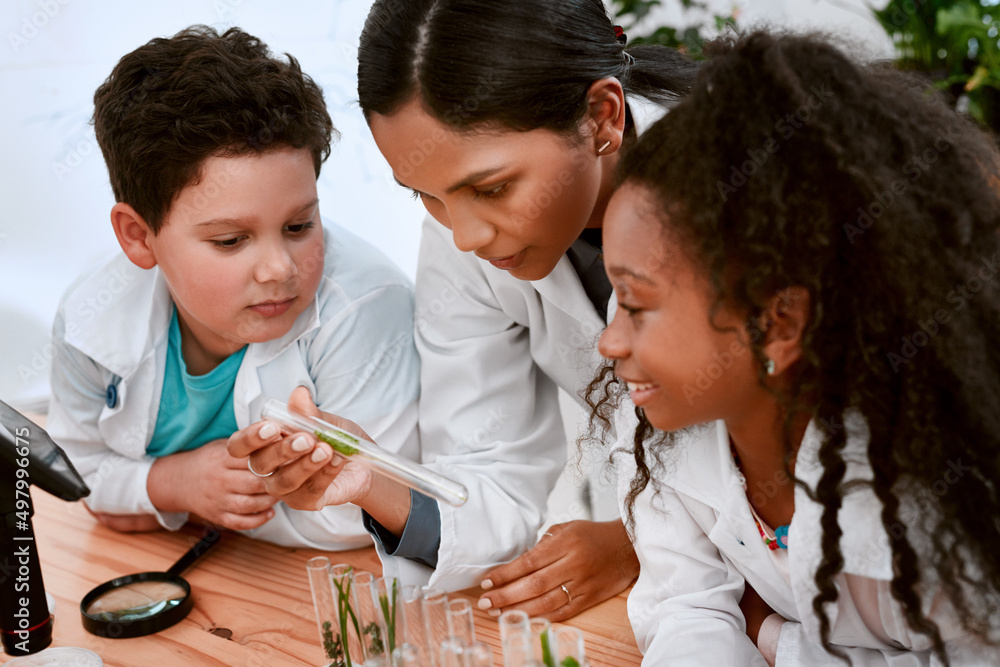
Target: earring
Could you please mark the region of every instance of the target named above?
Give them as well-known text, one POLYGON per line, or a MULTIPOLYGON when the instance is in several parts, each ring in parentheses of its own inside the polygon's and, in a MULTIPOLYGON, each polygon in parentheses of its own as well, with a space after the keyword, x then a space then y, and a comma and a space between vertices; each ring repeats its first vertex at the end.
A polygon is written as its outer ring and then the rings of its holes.
POLYGON ((611 142, 610 140, 607 140, 602 146, 598 148, 597 153, 599 155, 610 146, 611 142))
POLYGON ((774 359, 768 359, 765 365, 767 375, 774 376, 776 369, 776 365, 774 359))

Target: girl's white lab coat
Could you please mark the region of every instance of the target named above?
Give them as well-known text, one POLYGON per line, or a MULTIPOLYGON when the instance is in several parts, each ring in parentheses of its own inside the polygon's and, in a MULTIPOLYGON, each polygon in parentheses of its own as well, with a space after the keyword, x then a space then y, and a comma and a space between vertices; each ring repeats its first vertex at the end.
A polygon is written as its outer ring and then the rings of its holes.
POLYGON ((458 509, 441 503, 441 540, 436 571, 405 559, 382 557, 387 572, 398 572, 407 584, 429 582, 432 587, 455 590, 478 584, 484 573, 530 548, 543 521, 549 494, 566 462, 567 446, 558 403, 559 386, 578 399, 578 392, 588 384, 600 362, 595 343, 605 324, 588 298, 569 260, 565 255, 550 274, 540 281, 524 282, 453 246, 451 232, 429 217, 424 221, 416 282, 416 339, 421 358, 420 436, 424 462, 463 483, 469 488, 469 500, 458 509))
MULTIPOLYGON (((52 402, 47 423, 49 434, 62 446, 92 491, 86 502, 96 512, 155 514, 163 526, 175 530, 187 520, 187 514, 158 512, 148 497, 145 484, 154 459, 145 453, 155 427, 162 388, 172 302, 160 270, 140 270, 122 254, 76 282, 65 294, 53 326, 52 402)), ((355 420, 384 447, 415 459, 420 455, 415 425, 420 365, 412 341, 413 292, 405 276, 375 248, 341 228, 326 223, 324 276, 312 305, 298 317, 291 330, 279 339, 249 345, 235 381, 233 410, 240 429, 258 420, 266 397, 285 399, 299 384, 308 387, 320 409, 355 420)), ((372 539, 362 527, 360 510, 354 506, 327 507, 318 512, 293 510, 278 502, 275 516, 262 526, 243 533, 279 544, 325 549, 347 549, 370 545, 372 539)))
MULTIPOLYGON (((635 507, 635 545, 642 572, 628 599, 628 613, 646 666, 734 665, 767 667, 763 657, 745 633, 745 622, 738 605, 747 581, 772 609, 786 619, 780 633, 775 665, 819 667, 845 664, 821 648, 818 616, 813 613, 812 601, 817 592, 814 575, 821 561, 821 505, 811 501, 803 489, 795 488, 795 511, 788 535, 789 579, 779 571, 753 520, 740 473, 733 462, 725 424, 719 421, 688 434, 664 457, 665 466, 656 473, 662 484, 657 495, 649 486, 639 497, 635 507)), ((838 602, 826 606, 831 625, 831 641, 849 655, 854 665, 903 667, 941 664, 931 655, 929 639, 908 629, 902 609, 891 597, 892 559, 890 543, 880 521, 881 504, 870 487, 861 486, 845 495, 839 517, 844 568, 835 579, 839 592, 838 602), (877 619, 865 623, 852 595, 862 595, 871 609, 877 608, 877 619)), ((1000 655, 966 643, 946 601, 938 599, 932 615, 949 647, 951 665, 1000 665, 1000 655)), ((872 480, 865 447, 867 432, 856 422, 847 425, 849 440, 843 454, 849 463, 845 480, 872 480)), ((814 490, 822 473, 817 457, 821 437, 811 423, 798 452, 795 473, 814 490)), ((623 500, 634 468, 630 442, 618 442, 623 451, 618 464, 620 496, 623 500)), ((619 412, 619 430, 635 427, 634 407, 619 412)), ((931 608, 932 596, 924 594, 924 612, 931 608)))

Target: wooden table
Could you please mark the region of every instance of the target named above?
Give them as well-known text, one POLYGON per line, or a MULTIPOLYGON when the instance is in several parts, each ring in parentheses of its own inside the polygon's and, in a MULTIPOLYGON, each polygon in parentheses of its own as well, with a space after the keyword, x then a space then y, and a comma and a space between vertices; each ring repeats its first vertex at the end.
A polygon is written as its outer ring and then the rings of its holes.
MULTIPOLYGON (((220 665, 246 667, 316 666, 324 663, 305 567, 306 560, 322 554, 335 563, 349 563, 357 569, 380 573, 381 567, 373 548, 333 553, 282 547, 227 532, 218 546, 184 574, 194 592, 194 608, 185 620, 157 634, 131 639, 105 639, 87 633, 82 626, 78 603, 90 589, 113 578, 134 572, 167 570, 198 539, 200 530, 190 526, 174 534, 166 531, 138 534, 120 534, 98 524, 81 503, 65 503, 33 486, 32 493, 35 506, 34 529, 46 589, 56 600, 53 646, 80 646, 100 654, 107 667, 186 667, 194 665, 220 665)), ((593 667, 638 665, 641 661, 626 615, 624 593, 574 618, 568 624, 583 630, 588 658, 593 667)), ((497 621, 477 609, 475 615, 477 638, 493 647, 496 665, 501 665, 497 621)), ((478 590, 452 594, 475 598, 478 590)))

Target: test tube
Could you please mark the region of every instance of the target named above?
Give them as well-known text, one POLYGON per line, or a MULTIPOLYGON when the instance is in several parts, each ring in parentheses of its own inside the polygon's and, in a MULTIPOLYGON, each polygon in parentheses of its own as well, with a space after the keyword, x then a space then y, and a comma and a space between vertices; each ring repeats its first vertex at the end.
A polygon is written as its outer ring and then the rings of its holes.
POLYGON ((316 557, 307 561, 306 565, 320 636, 320 641, 324 651, 325 661, 334 659, 332 632, 337 623, 336 603, 329 574, 331 562, 325 557, 316 557))
POLYGON ((558 655, 553 636, 551 625, 547 619, 539 618, 533 618, 529 619, 531 639, 531 643, 534 648, 534 656, 535 662, 550 667, 554 667, 558 660, 558 655))
POLYGON ((378 602, 377 578, 371 572, 359 571, 354 574, 356 591, 357 607, 355 611, 366 655, 365 667, 386 667, 392 650, 387 648, 387 631, 378 602))
POLYGON ((405 623, 399 603, 399 586, 396 578, 383 576, 376 579, 373 588, 374 602, 384 628, 386 632, 385 637, 386 650, 390 655, 395 649, 397 642, 403 642, 404 631, 402 627, 405 623))
POLYGON ((465 598, 454 598, 447 601, 447 617, 449 636, 457 638, 465 647, 475 643, 475 635, 473 611, 470 601, 465 598))
POLYGON ((400 641, 410 645, 418 654, 418 664, 425 667, 434 667, 434 653, 427 640, 423 606, 423 589, 415 585, 405 585, 400 587, 399 598, 402 609, 401 619, 403 624, 402 633, 400 641))
POLYGON ((440 659, 439 663, 440 667, 464 667, 465 659, 464 655, 465 651, 465 644, 459 637, 450 636, 441 642, 440 651, 440 659))
POLYGON ((498 620, 504 667, 528 667, 534 664, 534 647, 532 643, 529 618, 526 612, 518 610, 510 610, 502 613, 498 620))
POLYGON ((420 651, 415 645, 404 642, 395 648, 392 653, 392 663, 393 667, 430 667, 429 663, 422 661, 420 651))
POLYGON ((477 641, 465 647, 464 656, 464 667, 493 667, 494 662, 493 657, 493 652, 489 645, 481 641, 477 641))
POLYGON ((467 500, 468 492, 465 486, 419 464, 380 448, 376 444, 343 430, 319 418, 291 412, 281 401, 269 397, 265 402, 261 413, 262 418, 278 423, 288 432, 303 431, 330 445, 335 452, 345 457, 358 457, 380 473, 424 494, 454 506, 460 506, 467 500))
POLYGON ((441 648, 442 643, 449 637, 447 613, 447 605, 448 599, 446 594, 428 590, 424 595, 423 602, 423 610, 426 633, 426 640, 436 664, 440 665, 441 648))
POLYGON ((555 637, 555 641, 559 664, 564 667, 581 667, 586 664, 585 649, 583 633, 579 629, 567 626, 559 626, 553 630, 555 637))

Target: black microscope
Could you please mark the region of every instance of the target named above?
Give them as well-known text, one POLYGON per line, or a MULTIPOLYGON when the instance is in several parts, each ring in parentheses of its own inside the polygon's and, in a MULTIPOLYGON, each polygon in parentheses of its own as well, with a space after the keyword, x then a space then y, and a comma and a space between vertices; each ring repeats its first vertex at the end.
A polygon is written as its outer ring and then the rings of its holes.
POLYGON ((0 400, 0 550, 0 639, 8 656, 28 655, 45 649, 52 642, 52 617, 48 608, 31 519, 33 512, 29 486, 34 485, 67 501, 76 501, 88 495, 90 491, 60 447, 51 440, 46 431, 0 400))

